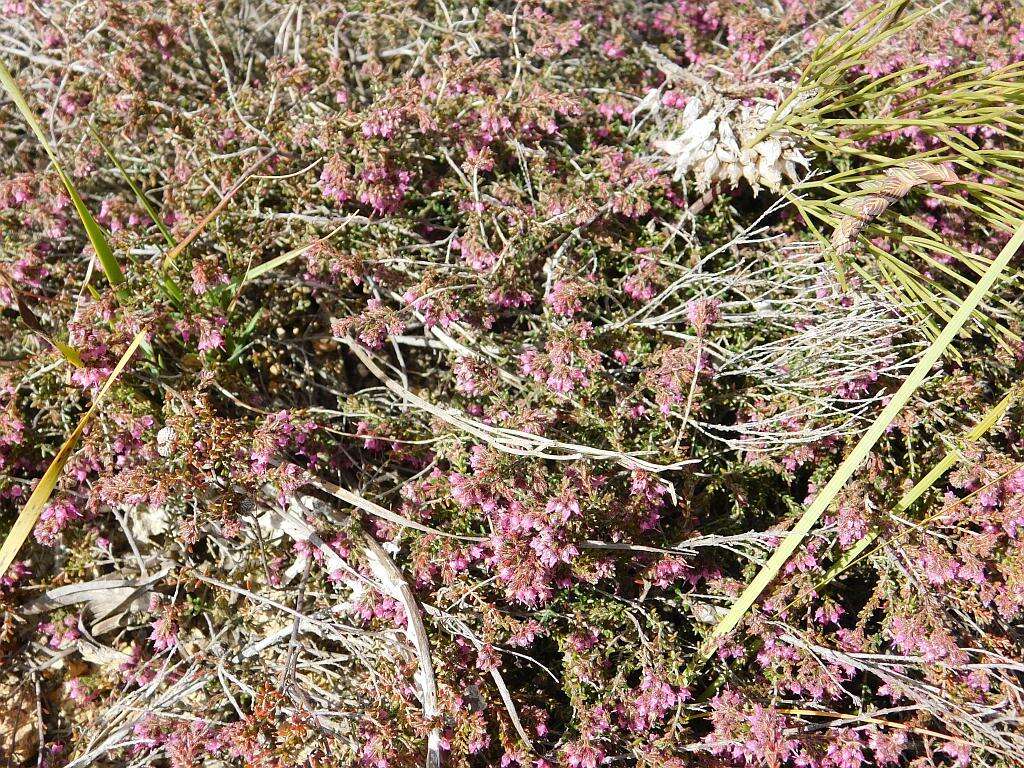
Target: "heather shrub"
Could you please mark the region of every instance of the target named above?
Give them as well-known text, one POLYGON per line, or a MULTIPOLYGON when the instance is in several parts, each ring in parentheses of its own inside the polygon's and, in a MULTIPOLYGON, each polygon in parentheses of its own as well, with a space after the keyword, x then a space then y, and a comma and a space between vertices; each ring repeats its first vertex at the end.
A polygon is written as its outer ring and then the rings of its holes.
POLYGON ((485 1, 471 3, 101 0, 6 3, 0 26, 0 300, 4 327, 0 349, 0 763, 16 766, 428 766, 837 768, 1023 764, 1024 470, 1018 398, 1022 347, 1017 250, 1021 244, 1024 11, 1009 2, 485 1))

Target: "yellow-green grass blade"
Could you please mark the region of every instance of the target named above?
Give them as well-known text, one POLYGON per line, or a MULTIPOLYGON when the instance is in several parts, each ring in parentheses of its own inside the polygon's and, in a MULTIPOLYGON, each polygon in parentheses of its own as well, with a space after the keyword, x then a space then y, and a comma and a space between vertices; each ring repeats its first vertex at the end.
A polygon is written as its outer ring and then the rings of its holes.
POLYGON ((47 154, 70 197, 109 282, 114 288, 124 282, 124 275, 101 228, 89 212, 70 179, 64 171, 38 120, 13 77, 1 60, 0 63, 0 83, 24 118, 47 154))
POLYGON ((247 270, 244 274, 232 281, 231 286, 237 288, 252 280, 285 264, 302 255, 320 243, 329 242, 345 225, 340 225, 328 234, 311 242, 268 260, 247 270))
POLYGON ((59 339, 55 337, 44 337, 51 345, 55 347, 68 362, 75 368, 83 368, 84 364, 77 350, 59 339))
POLYGON ((311 243, 298 247, 249 269, 238 279, 234 282, 240 285, 250 281, 287 263, 310 250, 319 240, 311 243))
MULTIPOLYGON (((960 451, 951 450, 939 462, 898 501, 891 513, 895 515, 905 512, 940 478, 962 458, 960 451)), ((984 416, 971 430, 966 433, 963 440, 966 445, 973 444, 982 438, 1003 416, 1020 394, 1021 385, 1015 385, 1000 401, 986 412, 984 416)), ((817 590, 828 584, 849 567, 879 536, 878 530, 868 533, 844 552, 816 585, 817 590)))
POLYGON ((30 496, 0 548, 0 578, 4 575, 34 527, 54 490, 65 465, 70 458, 89 423, 98 411, 100 404, 135 352, 145 338, 145 331, 139 331, 101 388, 88 411, 83 415, 75 429, 63 443, 38 484, 30 496))
POLYGON ((798 547, 842 489, 867 458, 872 449, 907 403, 999 278, 1024 241, 1024 221, 1018 225, 1015 233, 936 338, 928 347, 910 374, 792 528, 784 537, 771 556, 711 632, 707 640, 699 650, 695 663, 700 664, 709 657, 717 640, 730 633, 740 622, 798 547))

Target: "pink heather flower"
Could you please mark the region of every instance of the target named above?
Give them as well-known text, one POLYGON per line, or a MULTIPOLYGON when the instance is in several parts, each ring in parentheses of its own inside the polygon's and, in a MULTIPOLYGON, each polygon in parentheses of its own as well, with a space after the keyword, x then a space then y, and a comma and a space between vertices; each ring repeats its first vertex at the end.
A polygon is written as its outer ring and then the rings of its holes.
POLYGON ((0 414, 0 447, 8 445, 20 445, 25 438, 25 422, 17 418, 14 414, 9 411, 2 411, 0 414))
POLYGON ((553 283, 550 291, 544 300, 553 309, 556 314, 566 317, 572 317, 583 310, 583 305, 581 300, 592 293, 593 288, 591 284, 578 280, 558 280, 553 283))
POLYGON ((634 498, 652 506, 661 507, 665 505, 665 498, 669 493, 669 488, 654 474, 645 470, 636 469, 630 471, 630 490, 634 498))
POLYGON ((19 174, 10 179, 0 180, 0 210, 6 210, 20 207, 32 201, 35 196, 32 184, 33 177, 29 174, 19 174))
POLYGON ((632 699, 630 710, 631 730, 638 732, 650 731, 670 713, 676 708, 677 704, 690 698, 690 692, 684 688, 678 688, 659 678, 650 670, 645 670, 641 680, 639 694, 632 699))
POLYGON ((605 753, 601 750, 588 743, 582 742, 571 742, 563 747, 562 753, 565 764, 570 768, 596 768, 604 761, 605 753))
POLYGON ((822 626, 839 625, 839 620, 845 611, 839 604, 829 601, 827 601, 824 605, 816 609, 814 616, 816 621, 822 626))
POLYGON ((323 194, 339 203, 343 203, 352 197, 351 191, 353 184, 347 162, 341 156, 335 156, 326 163, 320 175, 319 185, 323 194))
POLYGON ((71 381, 82 388, 89 390, 98 390, 109 377, 114 367, 105 365, 95 366, 87 365, 80 368, 76 368, 71 375, 71 381))
POLYGON ((512 122, 506 115, 498 113, 494 107, 486 107, 481 110, 479 115, 480 123, 480 138, 487 145, 503 134, 509 131, 512 127, 512 122))
POLYGON ((501 657, 492 645, 486 644, 477 652, 476 668, 485 671, 498 670, 501 666, 501 657))
POLYGON ((375 592, 368 591, 362 594, 353 606, 353 615, 367 625, 373 622, 380 622, 401 628, 407 625, 407 617, 402 603, 390 597, 382 596, 375 592))
POLYGON ((536 554, 539 562, 547 568, 553 568, 561 563, 571 564, 579 554, 578 548, 570 542, 563 541, 562 533, 554 528, 546 527, 540 527, 530 539, 530 546, 536 554))
POLYGON ((603 43, 601 47, 602 52, 611 60, 616 60, 624 58, 626 54, 623 44, 623 39, 620 37, 613 40, 608 40, 603 43))
POLYGON ((399 334, 406 328, 396 311, 387 307, 378 299, 371 299, 362 313, 353 317, 332 320, 331 325, 333 336, 341 338, 355 333, 360 342, 371 349, 380 349, 390 336, 399 334))
POLYGON ((544 627, 537 620, 530 619, 524 623, 522 627, 509 637, 507 643, 512 646, 524 648, 532 645, 539 636, 545 634, 544 627))
POLYGON ((372 430, 370 423, 366 420, 362 420, 357 423, 356 435, 362 438, 364 448, 371 451, 380 451, 385 449, 387 445, 385 441, 379 438, 372 430))
POLYGON ((684 109, 690 98, 680 91, 672 90, 667 90, 662 96, 661 101, 664 106, 676 109, 684 109))
POLYGON ((41 288, 44 279, 50 274, 50 270, 36 254, 18 259, 11 268, 11 276, 14 282, 24 286, 30 286, 34 288, 41 288))
POLYGON ((844 730, 837 733, 827 747, 825 758, 822 762, 823 768, 862 768, 867 762, 858 732, 850 730, 844 730))
POLYGON ((372 110, 369 114, 365 115, 362 120, 361 130, 364 136, 368 138, 374 137, 389 138, 395 135, 402 122, 402 110, 394 107, 385 107, 372 110))
POLYGON ((939 545, 930 540, 917 554, 917 562, 929 583, 937 586, 942 585, 957 578, 959 570, 959 565, 951 555, 939 545))
POLYGON ((679 556, 668 556, 659 560, 650 570, 647 578, 657 587, 666 588, 687 575, 693 569, 679 556))
MULTIPOLYGON (((610 122, 615 119, 620 119, 627 123, 632 120, 632 106, 628 103, 621 99, 615 98, 607 98, 599 104, 598 111, 606 120, 610 122)), ((600 129, 606 132, 607 129, 600 129)))
POLYGON ((62 622, 54 623, 43 623, 38 625, 37 630, 40 634, 49 636, 48 647, 58 650, 66 647, 81 637, 78 627, 78 617, 67 615, 62 622))
POLYGON ((642 379, 645 385, 654 392, 654 399, 663 415, 671 415, 674 406, 682 406, 688 402, 693 384, 693 377, 707 373, 710 365, 706 355, 700 355, 692 345, 666 349, 657 354, 652 362, 657 361, 657 366, 644 371, 642 379))
POLYGON ((478 361, 468 357, 460 357, 455 362, 452 369, 455 375, 455 386, 458 391, 470 396, 476 396, 484 394, 493 388, 493 383, 490 379, 492 375, 488 370, 486 366, 478 361))
POLYGON ((165 735, 158 719, 152 715, 146 714, 132 726, 132 732, 137 743, 133 746, 137 753, 145 749, 153 749, 159 747, 166 739, 165 735))
POLYGON ((587 388, 590 384, 590 373, 600 369, 601 358, 598 353, 587 348, 583 343, 589 335, 590 323, 576 323, 568 331, 565 337, 549 340, 544 353, 533 350, 527 350, 519 355, 519 359, 521 372, 544 384, 553 392, 560 394, 568 394, 578 388, 587 388))
POLYGON ((502 289, 497 289, 488 294, 488 299, 496 306, 503 309, 518 308, 529 306, 533 303, 533 298, 528 292, 502 289))
POLYGON ((960 27, 955 27, 952 31, 952 38, 954 43, 963 48, 970 48, 972 44, 972 41, 965 31, 960 27))
POLYGON ((566 522, 580 514, 580 506, 575 496, 570 493, 564 493, 559 496, 549 499, 546 504, 545 511, 548 515, 555 519, 566 522))
POLYGON ((208 262, 198 262, 191 271, 192 285, 192 291, 197 295, 201 295, 205 293, 219 285, 226 285, 229 281, 228 277, 219 264, 208 262))
POLYGON ((202 320, 199 321, 199 336, 197 346, 199 351, 203 352, 223 348, 224 342, 224 338, 222 330, 226 323, 226 318, 218 316, 214 316, 210 321, 202 320))
POLYGON ((0 591, 9 590, 17 584, 23 579, 31 575, 31 571, 28 567, 26 561, 15 561, 8 567, 7 571, 0 579, 0 591))
POLYGON ((172 768, 187 768, 207 764, 210 758, 223 749, 224 744, 213 725, 199 720, 177 720, 172 728, 165 747, 172 768))
POLYGON ((82 519, 84 515, 80 509, 69 499, 63 498, 52 502, 44 509, 34 530, 34 536, 39 543, 48 546, 53 546, 56 542, 58 537, 69 522, 82 519))
POLYGON ((427 291, 422 287, 408 289, 402 296, 403 300, 423 315, 423 321, 427 329, 438 325, 446 329, 463 318, 463 311, 455 305, 456 297, 452 292, 436 289, 427 291))
POLYGON ((161 652, 172 649, 177 645, 178 639, 178 628, 175 622, 169 616, 165 616, 158 619, 151 624, 152 630, 150 638, 153 642, 154 649, 158 652, 161 652))
POLYGON ((862 510, 852 505, 843 504, 838 510, 836 522, 839 543, 845 548, 850 546, 868 534, 868 522, 862 510))
POLYGON ((486 513, 492 512, 497 508, 498 502, 488 487, 488 481, 476 475, 471 476, 459 473, 453 473, 448 477, 452 497, 460 507, 467 508, 478 506, 486 513))
POLYGON ((884 732, 880 730, 873 729, 869 732, 868 741, 868 747, 873 751, 875 762, 881 768, 885 766, 898 764, 901 760, 901 755, 908 742, 908 737, 904 731, 894 730, 884 732))
POLYGON ((657 295, 658 289, 657 285, 651 278, 651 273, 642 269, 626 277, 623 283, 623 289, 634 301, 641 302, 645 302, 649 301, 657 295))
POLYGON ((694 328, 698 336, 703 336, 720 317, 719 307, 721 302, 717 299, 703 298, 689 301, 687 305, 687 315, 690 323, 694 328))
POLYGON ((797 742, 784 736, 787 724, 783 716, 756 703, 749 708, 738 693, 727 689, 712 699, 711 719, 714 730, 703 739, 713 754, 726 755, 746 765, 783 765, 796 752, 797 742))
POLYGON ((412 173, 406 170, 395 170, 386 165, 370 165, 361 172, 358 196, 359 203, 370 206, 376 214, 390 214, 397 210, 411 187, 412 173))
POLYGON ((65 684, 67 694, 70 699, 76 703, 82 705, 89 703, 94 697, 86 685, 82 682, 80 678, 76 678, 65 684))
POLYGON ((489 270, 497 263, 499 256, 473 238, 461 238, 452 245, 459 250, 467 265, 476 271, 483 272, 489 270))
POLYGON ((569 645, 571 649, 578 653, 582 653, 594 647, 598 642, 599 638, 593 630, 586 629, 572 633, 569 637, 569 645))

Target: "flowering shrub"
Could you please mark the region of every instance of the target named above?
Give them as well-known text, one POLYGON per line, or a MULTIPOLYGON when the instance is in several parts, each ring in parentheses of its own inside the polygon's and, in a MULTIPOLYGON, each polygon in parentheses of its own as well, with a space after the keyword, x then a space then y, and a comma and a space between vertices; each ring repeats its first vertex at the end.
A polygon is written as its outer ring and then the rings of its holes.
POLYGON ((989 291, 952 347, 732 632, 715 632, 806 505, 829 490, 829 479, 1024 218, 1019 167, 1024 11, 1012 2, 590 0, 462 3, 115 0, 0 2, 0 58, 11 75, 0 110, 0 353, 0 529, 13 562, 0 573, 0 753, 8 765, 357 766, 860 768, 1023 764, 1024 468, 1017 399, 1023 352, 1017 274, 989 291))

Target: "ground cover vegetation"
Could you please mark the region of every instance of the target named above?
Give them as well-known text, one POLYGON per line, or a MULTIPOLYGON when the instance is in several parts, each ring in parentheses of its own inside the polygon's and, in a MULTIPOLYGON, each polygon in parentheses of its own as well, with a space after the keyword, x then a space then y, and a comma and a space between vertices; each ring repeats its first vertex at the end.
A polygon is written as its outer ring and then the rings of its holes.
POLYGON ((1024 463, 1020 247, 1024 239, 1024 8, 1008 0, 716 0, 321 0, 0 0, 0 763, 12 766, 363 766, 858 768, 870 766, 1012 766, 1024 764, 1024 463))

